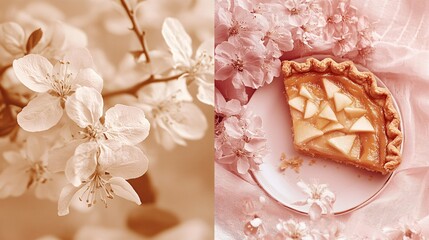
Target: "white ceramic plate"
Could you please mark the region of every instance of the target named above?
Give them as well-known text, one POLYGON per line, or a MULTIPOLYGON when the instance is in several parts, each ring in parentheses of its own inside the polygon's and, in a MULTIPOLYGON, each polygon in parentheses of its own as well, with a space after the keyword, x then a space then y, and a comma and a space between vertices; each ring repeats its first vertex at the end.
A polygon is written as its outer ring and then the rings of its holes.
MULTIPOLYGON (((253 112, 261 117, 268 141, 268 145, 270 152, 264 159, 264 163, 260 165, 260 170, 252 172, 253 176, 260 186, 269 195, 277 201, 287 207, 300 213, 307 213, 309 206, 300 206, 294 205, 295 202, 305 200, 307 196, 302 191, 297 185, 297 182, 301 180, 308 183, 315 181, 328 184, 330 190, 336 194, 336 200, 333 210, 336 215, 356 210, 367 203, 383 190, 392 175, 384 175, 370 172, 324 159, 317 159, 300 154, 294 149, 293 144, 289 107, 284 94, 284 85, 282 79, 277 78, 272 83, 257 90, 249 101, 248 106, 253 112), (289 168, 283 171, 279 171, 280 159, 283 152, 289 158, 296 156, 300 156, 304 161, 298 173, 289 168)), ((380 80, 378 86, 385 86, 380 80)), ((399 110, 395 101, 395 107, 399 110)))

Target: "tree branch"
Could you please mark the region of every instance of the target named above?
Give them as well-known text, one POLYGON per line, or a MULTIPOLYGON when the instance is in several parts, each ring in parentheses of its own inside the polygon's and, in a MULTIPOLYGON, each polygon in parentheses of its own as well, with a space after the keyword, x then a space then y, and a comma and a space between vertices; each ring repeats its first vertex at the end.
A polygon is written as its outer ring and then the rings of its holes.
POLYGON ((142 51, 145 56, 147 64, 148 63, 150 63, 150 58, 146 44, 145 37, 145 32, 140 30, 136 22, 134 14, 134 10, 129 8, 128 4, 127 4, 126 0, 121 0, 121 4, 124 9, 126 12, 132 24, 132 28, 129 30, 133 30, 138 39, 140 44, 142 48, 142 51))
POLYGON ((137 91, 141 88, 147 85, 154 83, 162 82, 166 82, 178 79, 181 76, 186 73, 183 73, 164 78, 156 78, 152 75, 146 80, 142 82, 128 88, 103 94, 103 97, 107 98, 123 94, 131 94, 136 95, 137 91))

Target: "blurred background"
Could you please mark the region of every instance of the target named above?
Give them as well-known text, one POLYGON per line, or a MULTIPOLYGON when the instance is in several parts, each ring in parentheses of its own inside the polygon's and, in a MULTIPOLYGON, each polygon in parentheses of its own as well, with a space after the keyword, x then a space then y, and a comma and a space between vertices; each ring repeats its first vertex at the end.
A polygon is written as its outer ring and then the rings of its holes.
MULTIPOLYGON (((171 150, 167 150, 155 142, 151 136, 143 143, 142 148, 149 157, 150 163, 148 174, 132 183, 144 203, 140 206, 120 198, 111 200, 107 209, 100 203, 87 212, 72 210, 70 214, 64 217, 57 217, 57 203, 38 199, 30 192, 20 197, 0 200, 0 239, 5 240, 36 239, 182 239, 190 240, 197 239, 213 239, 214 188, 213 157, 213 110, 211 106, 202 104, 198 101, 193 101, 205 114, 209 126, 203 139, 196 141, 188 141, 186 147, 178 146, 171 150)), ((130 86, 145 74, 141 68, 130 65, 132 58, 128 51, 138 49, 139 45, 134 34, 128 29, 131 25, 118 1, 110 0, 0 0, 0 22, 14 21, 23 26, 27 34, 36 29, 52 22, 60 21, 82 31, 86 35, 88 47, 94 58, 98 71, 105 79, 105 89, 110 90, 130 86)), ((165 17, 174 17, 180 20, 193 40, 194 50, 205 40, 213 37, 213 23, 214 1, 208 0, 145 0, 136 11, 137 22, 146 33, 147 44, 150 49, 168 51, 161 34, 161 27, 165 17)), ((190 86, 191 95, 195 96, 196 86, 190 86)), ((0 171, 5 164, 0 162, 0 171)), ((4 75, 12 74, 9 69, 4 75)), ((7 144, 0 145, 7 149, 7 144)))

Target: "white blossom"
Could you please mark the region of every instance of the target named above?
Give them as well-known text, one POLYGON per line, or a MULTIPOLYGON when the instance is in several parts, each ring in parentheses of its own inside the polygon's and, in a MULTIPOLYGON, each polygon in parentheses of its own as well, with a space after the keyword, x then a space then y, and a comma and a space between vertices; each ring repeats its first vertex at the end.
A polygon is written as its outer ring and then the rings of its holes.
POLYGON ((5 198, 11 196, 16 197, 22 195, 27 189, 34 189, 36 197, 41 198, 46 198, 56 202, 58 198, 62 183, 63 183, 61 174, 55 174, 48 171, 46 153, 49 147, 44 139, 35 137, 29 137, 21 151, 7 151, 3 153, 3 158, 10 164, 0 173, 0 198, 5 198))
POLYGON ((175 68, 186 73, 179 77, 190 81, 196 80, 195 81, 198 86, 198 91, 197 98, 202 102, 214 106, 214 85, 213 81, 214 77, 214 57, 213 59, 214 45, 213 40, 202 43, 196 52, 195 57, 192 58, 193 53, 192 46, 192 40, 185 30, 181 23, 177 19, 171 18, 166 18, 163 24, 162 31, 163 36, 172 54, 173 60, 175 64, 175 68))
POLYGON ((80 87, 66 101, 65 106, 67 114, 81 129, 80 133, 83 138, 64 148, 64 154, 72 151, 73 155, 70 159, 64 158, 59 158, 59 154, 53 154, 60 159, 50 159, 50 164, 54 165, 53 170, 64 171, 67 178, 70 183, 62 189, 58 205, 58 215, 65 215, 69 212, 68 208, 74 196, 77 196, 90 207, 100 200, 107 206, 107 200, 116 195, 139 204, 140 199, 131 186, 124 180, 139 177, 147 171, 148 161, 144 153, 138 148, 132 145, 140 143, 148 136, 150 125, 142 109, 118 104, 107 110, 103 119, 103 98, 97 90, 87 87, 80 87))
POLYGON ((143 110, 137 107, 127 106, 120 104, 118 104, 107 110, 104 116, 104 124, 100 120, 103 115, 103 104, 104 106, 102 95, 95 89, 87 87, 79 87, 76 91, 65 103, 67 115, 81 128, 84 129, 81 133, 86 139, 98 141, 107 140, 115 140, 123 144, 130 145, 134 145, 139 143, 148 137, 150 125, 143 110))
POLYGON ((62 60, 58 61, 54 66, 43 56, 34 54, 30 54, 18 59, 13 62, 13 68, 17 77, 21 83, 39 94, 27 104, 17 116, 18 124, 25 130, 31 132, 37 132, 49 129, 57 124, 62 117, 65 100, 74 93, 77 88, 81 86, 87 86, 95 89, 101 91, 103 84, 103 80, 93 69, 93 64, 91 56, 87 49, 76 49, 65 54, 62 60))
POLYGON ((207 121, 203 113, 192 101, 192 97, 187 90, 185 79, 179 79, 165 83, 161 82, 151 84, 141 89, 138 93, 139 104, 151 120, 155 138, 157 142, 163 145, 166 149, 170 149, 176 144, 186 146, 186 140, 197 140, 202 138, 208 126, 207 121))
POLYGON ((69 214, 69 206, 74 197, 77 197, 89 207, 93 206, 97 201, 101 201, 107 206, 107 199, 113 199, 115 195, 134 202, 140 205, 141 203, 140 198, 132 187, 126 180, 139 177, 147 171, 148 165, 148 161, 146 157, 139 148, 128 145, 122 145, 115 141, 106 141, 101 144, 94 142, 89 142, 79 145, 76 150, 74 157, 67 162, 66 171, 66 176, 71 183, 65 186, 62 191, 58 203, 58 215, 62 216, 69 214))

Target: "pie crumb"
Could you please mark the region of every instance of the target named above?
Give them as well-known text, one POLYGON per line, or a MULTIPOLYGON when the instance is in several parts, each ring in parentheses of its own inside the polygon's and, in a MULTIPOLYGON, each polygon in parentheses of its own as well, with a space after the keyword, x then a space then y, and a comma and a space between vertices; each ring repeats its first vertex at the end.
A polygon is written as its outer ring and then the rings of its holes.
POLYGON ((316 160, 315 159, 311 159, 308 164, 310 166, 314 165, 315 163, 316 165, 316 160))
POLYGON ((301 167, 303 163, 303 159, 301 157, 297 156, 287 159, 286 154, 284 153, 282 153, 280 159, 281 162, 279 168, 282 172, 283 171, 289 168, 289 167, 295 171, 297 173, 301 172, 300 171, 300 167, 301 167))

